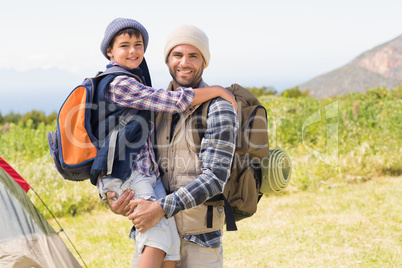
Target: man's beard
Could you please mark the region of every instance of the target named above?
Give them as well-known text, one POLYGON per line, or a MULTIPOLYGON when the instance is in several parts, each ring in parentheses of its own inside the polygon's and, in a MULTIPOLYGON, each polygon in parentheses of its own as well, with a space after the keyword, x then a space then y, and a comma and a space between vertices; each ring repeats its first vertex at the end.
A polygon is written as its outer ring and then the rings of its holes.
POLYGON ((179 87, 193 87, 193 88, 197 86, 201 80, 202 75, 203 73, 203 69, 201 68, 197 71, 196 72, 193 68, 192 71, 194 71, 194 75, 190 78, 188 79, 180 78, 175 68, 169 68, 169 71, 172 77, 172 78, 179 87))

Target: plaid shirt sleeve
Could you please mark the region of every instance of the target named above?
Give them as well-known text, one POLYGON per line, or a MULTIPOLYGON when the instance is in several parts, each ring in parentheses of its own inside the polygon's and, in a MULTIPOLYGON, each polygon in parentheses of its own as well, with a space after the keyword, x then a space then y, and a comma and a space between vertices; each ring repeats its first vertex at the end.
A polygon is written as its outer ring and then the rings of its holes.
POLYGON ((239 126, 237 115, 232 105, 228 102, 218 98, 211 102, 208 114, 207 125, 207 129, 204 137, 201 142, 200 159, 202 162, 202 173, 194 181, 161 199, 158 201, 161 205, 165 213, 168 218, 173 216, 180 211, 198 206, 210 198, 222 192, 229 175, 235 148, 235 141, 237 130, 239 126))
POLYGON ((167 113, 179 113, 184 111, 191 106, 194 98, 194 90, 191 88, 178 88, 177 90, 168 92, 162 89, 156 89, 143 85, 133 78, 125 75, 115 77, 112 82, 106 95, 106 98, 115 103, 123 107, 133 108, 141 110, 150 110, 167 113))

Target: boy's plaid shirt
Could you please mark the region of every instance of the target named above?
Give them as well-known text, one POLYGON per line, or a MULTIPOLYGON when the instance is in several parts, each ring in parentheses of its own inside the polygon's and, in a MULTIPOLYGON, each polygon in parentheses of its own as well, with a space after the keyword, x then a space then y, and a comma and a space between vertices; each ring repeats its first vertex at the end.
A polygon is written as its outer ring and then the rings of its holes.
MULTIPOLYGON (((181 210, 192 208, 205 202, 205 201, 222 192, 227 179, 228 179, 235 148, 236 135, 239 125, 236 111, 230 103, 220 98, 212 100, 209 110, 207 121, 207 129, 201 144, 201 148, 199 156, 202 163, 202 174, 197 177, 194 181, 161 199, 158 200, 165 212, 168 218, 173 216, 181 210)), ((194 242, 202 246, 215 248, 221 246, 221 232, 217 231, 198 235, 190 235, 183 238, 185 239, 194 242)))

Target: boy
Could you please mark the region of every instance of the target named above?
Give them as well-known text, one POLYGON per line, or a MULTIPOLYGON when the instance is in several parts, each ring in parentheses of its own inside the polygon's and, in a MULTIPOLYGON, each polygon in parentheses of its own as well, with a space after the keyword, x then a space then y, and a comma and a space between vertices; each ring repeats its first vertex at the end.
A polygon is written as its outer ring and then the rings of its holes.
MULTIPOLYGON (((111 140, 106 140, 94 162, 91 172, 91 182, 97 185, 101 197, 105 200, 107 191, 115 191, 118 195, 127 189, 135 190, 135 198, 142 198, 148 200, 156 200, 155 191, 164 191, 159 178, 159 173, 150 139, 153 126, 149 119, 150 115, 149 110, 167 113, 180 113, 191 107, 213 98, 221 97, 229 101, 236 107, 236 102, 232 94, 223 88, 218 86, 207 87, 201 89, 181 88, 173 92, 168 92, 154 89, 142 83, 143 80, 150 85, 149 74, 143 57, 148 44, 148 34, 145 28, 135 20, 119 18, 112 21, 106 29, 104 38, 101 45, 101 50, 105 57, 112 62, 107 67, 118 66, 138 76, 138 80, 126 74, 112 74, 105 77, 99 82, 95 99, 99 104, 99 108, 93 113, 94 117, 92 124, 97 135, 107 137, 117 120, 128 108, 137 111, 135 119, 129 122, 120 136, 116 145, 117 150, 111 176, 104 176, 107 169, 107 144, 111 140)), ((163 267, 175 267, 175 260, 179 260, 179 240, 174 221, 163 217, 156 226, 144 232, 134 231, 133 235, 141 255, 138 267, 163 267)), ((184 76, 192 74, 195 70, 184 68, 177 68, 177 72, 184 76)))

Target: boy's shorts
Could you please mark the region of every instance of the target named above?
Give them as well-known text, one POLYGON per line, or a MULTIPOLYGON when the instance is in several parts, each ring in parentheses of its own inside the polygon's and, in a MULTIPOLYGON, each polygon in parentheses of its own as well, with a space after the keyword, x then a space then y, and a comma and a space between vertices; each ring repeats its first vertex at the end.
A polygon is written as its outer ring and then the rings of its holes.
POLYGON ((148 246, 162 250, 166 253, 164 261, 176 261, 180 259, 180 239, 178 235, 175 222, 173 217, 169 219, 162 217, 160 221, 154 226, 146 231, 141 233, 136 230, 135 236, 135 240, 136 246, 138 250, 137 254, 140 256, 145 246, 148 246))
MULTIPOLYGON (((133 229, 130 233, 130 238, 134 239, 140 256, 145 246, 148 246, 160 249, 167 253, 164 260, 180 260, 180 241, 175 222, 173 217, 168 220, 163 216, 157 224, 146 231, 141 233, 133 229)), ((160 179, 158 181, 155 176, 147 176, 138 172, 134 171, 131 175, 129 179, 124 182, 122 180, 110 177, 104 177, 98 180, 98 190, 101 197, 106 199, 106 194, 109 190, 117 193, 116 197, 119 197, 125 190, 130 189, 135 191, 135 198, 141 198, 147 200, 154 201, 167 195, 160 179)))

